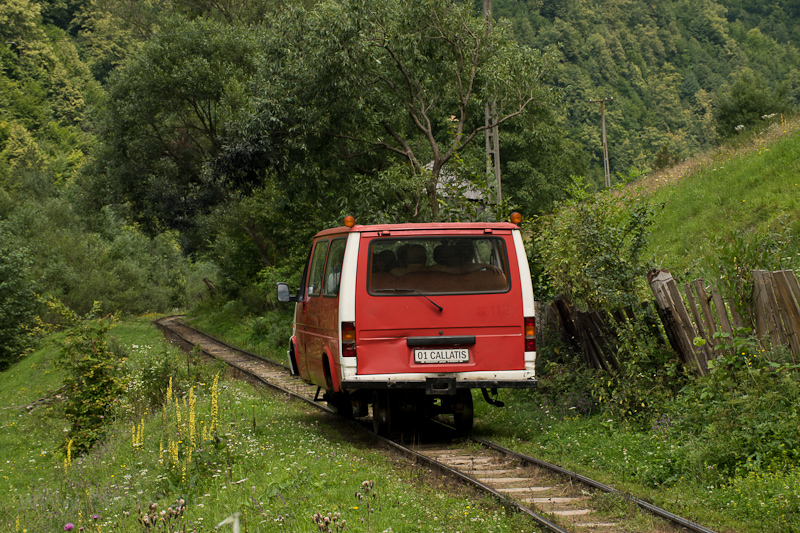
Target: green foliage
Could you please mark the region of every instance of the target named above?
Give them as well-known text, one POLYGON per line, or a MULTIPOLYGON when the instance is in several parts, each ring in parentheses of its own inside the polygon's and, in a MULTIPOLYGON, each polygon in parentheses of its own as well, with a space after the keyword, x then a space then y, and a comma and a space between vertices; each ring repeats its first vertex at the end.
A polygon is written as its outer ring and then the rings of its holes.
POLYGON ((752 270, 780 270, 793 267, 797 262, 796 258, 791 256, 789 252, 794 240, 791 226, 786 223, 785 219, 780 219, 780 226, 776 231, 767 233, 749 232, 734 228, 727 236, 709 235, 709 253, 702 258, 700 268, 705 279, 713 284, 715 288, 751 329, 755 327, 754 317, 751 316, 753 292, 752 270))
POLYGON ((766 115, 784 114, 790 111, 790 106, 785 93, 781 89, 776 90, 768 85, 763 77, 749 70, 745 70, 734 78, 730 88, 719 95, 715 111, 718 133, 723 137, 729 137, 745 128, 752 128, 762 121, 766 115))
POLYGON ((556 290, 577 305, 591 309, 614 309, 628 305, 636 305, 647 292, 645 277, 651 267, 642 257, 648 241, 649 229, 654 220, 654 209, 648 200, 620 187, 593 194, 581 178, 574 178, 573 185, 567 190, 571 197, 551 217, 539 219, 541 224, 536 235, 537 252, 545 273, 556 290))
POLYGON ((51 311, 58 313, 68 326, 64 335, 58 362, 66 373, 64 381, 64 416, 70 424, 63 447, 80 452, 86 452, 105 436, 113 412, 114 402, 118 400, 124 391, 124 376, 122 371, 125 355, 109 344, 108 333, 116 319, 112 315, 102 316, 99 306, 95 305, 89 315, 81 318, 58 301, 52 300, 46 302, 51 311))
POLYGON ((29 276, 31 261, 25 249, 15 247, 4 231, 0 230, 0 371, 20 359, 32 344, 29 327, 33 326, 37 306, 36 285, 29 276))
POLYGON ((186 279, 191 269, 178 244, 175 234, 167 232, 150 239, 134 226, 126 225, 111 209, 106 209, 96 221, 98 231, 92 231, 70 203, 61 199, 51 199, 38 202, 26 202, 20 205, 2 225, 7 231, 9 245, 27 247, 31 261, 31 275, 33 279, 41 279, 43 293, 58 297, 68 306, 83 314, 90 311, 95 301, 102 301, 103 308, 129 313, 141 313, 154 310, 159 311, 183 305, 187 292, 186 279))
POLYGON ((704 444, 692 449, 682 460, 683 472, 702 474, 702 479, 712 483, 719 483, 733 477, 744 477, 750 472, 781 471, 800 461, 800 453, 796 445, 800 436, 800 412, 798 408, 800 377, 797 364, 785 362, 784 354, 745 349, 715 360, 709 375, 687 384, 670 412, 676 432, 704 444))
POLYGON ((590 385, 590 391, 604 414, 618 420, 624 420, 636 424, 645 425, 649 423, 654 412, 673 399, 687 377, 670 347, 664 343, 659 323, 652 311, 647 312, 638 309, 635 315, 620 323, 613 324, 612 329, 616 336, 616 350, 615 354, 616 366, 607 373, 598 373, 590 385))
POLYGON ((440 185, 448 179, 447 165, 470 165, 459 178, 485 173, 486 159, 467 155, 472 146, 483 140, 485 102, 494 97, 498 116, 503 126, 533 113, 535 108, 558 105, 558 93, 545 81, 555 57, 551 52, 534 50, 515 43, 504 23, 488 33, 482 18, 469 5, 438 0, 423 2, 323 1, 312 11, 289 10, 277 25, 282 31, 269 34, 259 78, 267 97, 260 101, 258 123, 281 125, 293 134, 286 140, 291 171, 279 177, 289 191, 297 185, 297 176, 305 177, 304 186, 320 188, 316 196, 349 196, 350 204, 364 205, 357 200, 363 190, 379 204, 371 206, 378 217, 411 220, 440 220, 440 185), (452 161, 460 153, 460 163, 452 161))
MULTIPOLYGON (((759 2, 731 0, 713 1, 667 0, 656 5, 625 1, 551 2, 494 1, 495 19, 509 19, 521 43, 537 48, 556 44, 561 54, 561 62, 555 74, 558 86, 567 88, 568 118, 563 125, 569 138, 580 141, 581 158, 592 165, 590 169, 575 172, 602 179, 603 160, 599 106, 589 101, 613 96, 614 101, 605 108, 611 171, 627 173, 629 169, 653 167, 656 158, 663 149, 672 157, 682 159, 715 145, 717 138, 714 106, 726 99, 727 87, 740 72, 749 69, 761 76, 772 95, 780 94, 780 104, 784 106, 797 101, 796 73, 800 66, 796 34, 798 12, 781 1, 763 7, 759 2), (726 13, 725 6, 737 6, 726 13)), ((781 111, 777 109, 763 111, 758 115, 781 111)), ((724 136, 735 131, 725 129, 724 136)))
POLYGON ((135 342, 125 345, 121 345, 118 334, 110 339, 112 346, 120 346, 127 356, 124 362, 125 388, 123 397, 114 402, 114 415, 116 419, 127 421, 139 421, 150 412, 156 411, 166 406, 169 402, 187 398, 194 386, 193 394, 198 395, 204 390, 210 389, 216 375, 225 371, 226 367, 222 361, 216 361, 211 365, 197 349, 188 353, 161 343, 141 344, 135 342), (171 391, 172 397, 167 396, 171 391))
POLYGON ((286 193, 278 188, 272 178, 264 178, 265 183, 248 194, 236 194, 203 220, 203 227, 215 237, 206 256, 218 266, 221 279, 218 285, 225 295, 234 297, 258 283, 258 276, 261 269, 274 267, 284 269, 288 266, 296 268, 303 263, 297 257, 304 256, 311 236, 321 229, 320 215, 314 213, 313 208, 309 206, 311 217, 301 211, 308 205, 290 202, 286 193))
POLYGON ((115 70, 108 84, 109 104, 103 112, 102 150, 97 156, 92 194, 103 203, 129 203, 133 208, 132 214, 148 232, 155 233, 167 228, 182 230, 186 243, 196 247, 204 240, 190 233, 197 222, 194 218, 224 200, 223 187, 203 175, 203 165, 220 155, 228 121, 243 103, 238 94, 240 86, 247 83, 254 70, 254 63, 259 54, 257 33, 200 18, 188 21, 180 16, 162 20, 160 33, 142 46, 141 50, 121 68, 115 70))

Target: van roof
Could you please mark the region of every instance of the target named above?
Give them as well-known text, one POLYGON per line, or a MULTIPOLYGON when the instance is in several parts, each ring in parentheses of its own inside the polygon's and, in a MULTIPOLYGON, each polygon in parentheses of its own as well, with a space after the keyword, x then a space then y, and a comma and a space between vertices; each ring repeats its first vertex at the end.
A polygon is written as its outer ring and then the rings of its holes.
POLYGON ((446 223, 414 223, 392 224, 360 225, 356 225, 351 228, 344 226, 323 230, 315 235, 320 236, 353 232, 369 232, 388 231, 392 232, 411 231, 429 231, 452 230, 480 230, 484 229, 509 230, 519 230, 518 226, 509 222, 480 222, 458 223, 446 223))

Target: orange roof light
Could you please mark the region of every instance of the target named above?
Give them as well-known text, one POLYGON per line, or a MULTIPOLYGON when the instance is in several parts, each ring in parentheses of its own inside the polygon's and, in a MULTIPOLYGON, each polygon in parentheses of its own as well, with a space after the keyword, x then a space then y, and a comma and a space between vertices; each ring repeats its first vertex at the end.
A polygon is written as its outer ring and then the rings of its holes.
POLYGON ((344 225, 349 228, 353 227, 355 223, 355 220, 353 216, 349 215, 344 218, 344 225))
POLYGON ((518 225, 521 223, 522 219, 522 215, 518 212, 514 212, 510 215, 510 219, 511 223, 518 225))

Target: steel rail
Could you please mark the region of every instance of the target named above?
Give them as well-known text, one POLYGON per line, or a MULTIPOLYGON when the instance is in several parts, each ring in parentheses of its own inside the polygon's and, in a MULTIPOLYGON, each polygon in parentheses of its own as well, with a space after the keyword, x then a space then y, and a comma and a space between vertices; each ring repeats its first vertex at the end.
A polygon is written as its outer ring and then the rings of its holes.
MULTIPOLYGON (((419 463, 427 465, 493 496, 503 503, 528 516, 540 525, 555 533, 571 533, 549 520, 491 487, 468 475, 441 462, 426 456, 393 440, 377 435, 362 424, 351 420, 352 425, 382 444, 419 463)), ((335 411, 316 400, 290 390, 268 380, 231 361, 224 361, 229 365, 244 373, 268 387, 281 392, 293 398, 301 400, 324 412, 336 415, 335 411)), ((288 367, 257 355, 246 352, 181 322, 181 326, 191 330, 198 335, 204 336, 225 346, 230 349, 253 357, 268 364, 278 366, 288 370, 288 367)), ((158 320, 152 322, 161 330, 178 337, 184 345, 195 345, 179 332, 158 320)), ((201 347, 202 354, 215 359, 219 358, 201 347)))
POLYGON ((640 499, 634 497, 617 489, 577 473, 568 470, 559 466, 512 450, 482 438, 470 435, 470 439, 489 448, 517 459, 524 463, 533 464, 568 477, 596 489, 604 492, 623 495, 628 500, 651 513, 675 523, 686 529, 699 533, 717 533, 712 530, 640 499))
MULTIPOLYGON (((407 447, 400 443, 375 434, 362 423, 350 419, 352 426, 368 435, 376 441, 417 462, 433 468, 491 495, 501 502, 526 515, 541 526, 555 533, 571 533, 534 511, 493 488, 461 471, 407 447)), ((469 439, 486 447, 513 458, 523 463, 531 464, 570 478, 600 491, 621 495, 638 506, 655 515, 670 521, 690 531, 698 533, 717 533, 712 530, 647 502, 623 493, 617 489, 556 465, 515 451, 479 437, 469 435, 469 439)), ((231 361, 222 359, 225 363, 268 387, 300 400, 328 414, 339 415, 336 411, 314 398, 292 391, 257 374, 231 361)), ((284 365, 250 352, 240 349, 184 323, 180 322, 181 326, 224 346, 231 350, 248 356, 267 364, 288 371, 288 366, 284 365)), ((155 325, 164 332, 178 337, 184 345, 191 346, 196 344, 163 322, 168 319, 181 317, 175 316, 152 320, 155 325)), ((207 351, 201 345, 201 350, 204 355, 216 359, 221 359, 207 351)))

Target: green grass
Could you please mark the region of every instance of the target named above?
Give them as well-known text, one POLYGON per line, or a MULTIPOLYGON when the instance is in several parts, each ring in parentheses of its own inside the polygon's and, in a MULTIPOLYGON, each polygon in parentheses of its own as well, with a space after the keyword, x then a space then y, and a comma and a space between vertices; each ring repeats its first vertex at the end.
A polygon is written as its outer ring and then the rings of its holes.
POLYGON ((678 274, 691 270, 696 260, 709 253, 710 238, 714 236, 727 237, 734 229, 746 232, 769 232, 779 229, 779 217, 796 226, 800 216, 800 138, 796 121, 789 124, 778 122, 765 129, 762 135, 756 135, 720 149, 687 170, 679 168, 647 177, 643 183, 654 204, 663 206, 652 232, 649 251, 663 267, 678 274))
POLYGON ((275 311, 268 310, 256 315, 239 300, 224 302, 218 299, 208 299, 193 308, 187 316, 186 323, 222 340, 231 339, 240 348, 250 351, 282 364, 287 364, 286 351, 290 335, 293 316, 289 311, 289 306, 282 307, 275 311))
MULTIPOLYGON (((123 320, 111 333, 128 356, 129 391, 119 402, 108 438, 88 455, 66 462, 64 435, 68 428, 58 401, 24 408, 59 388, 63 376, 53 363, 59 344, 46 345, 0 375, 0 526, 12 532, 62 531, 68 522, 91 531, 141 531, 140 516, 155 502, 157 514, 184 499, 187 508, 170 522, 173 530, 210 531, 223 519, 237 512, 247 531, 312 531, 314 513, 340 512, 350 531, 530 531, 530 523, 519 516, 507 516, 495 503, 376 450, 372 442, 339 430, 337 421, 245 384, 224 380, 218 386, 217 440, 202 439, 212 421, 213 376, 220 368, 200 364, 165 344, 148 318, 123 320), (169 374, 180 401, 162 409, 152 402, 165 393, 169 374), (364 481, 373 481, 377 497, 357 498, 364 481), (194 411, 194 445, 188 423, 194 411)), ((720 531, 800 531, 800 469, 794 461, 751 466, 723 479, 697 461, 707 450, 708 441, 678 432, 655 414, 650 422, 635 424, 588 412, 588 400, 577 395, 557 403, 545 392, 502 391, 505 409, 486 406, 476 393, 476 433, 585 474, 720 531)), ((695 259, 708 252, 710 236, 725 236, 732 231, 772 232, 781 217, 793 225, 800 218, 798 168, 800 145, 796 124, 777 123, 765 133, 776 139, 768 144, 756 136, 720 150, 692 168, 650 176, 640 183, 663 206, 651 239, 651 252, 664 267, 678 274, 695 269, 695 259)), ((290 325, 287 315, 268 311, 254 317, 240 302, 226 303, 209 300, 194 313, 194 325, 240 346, 282 362, 290 325)), ((608 516, 631 516, 630 506, 611 497, 598 497, 595 506, 608 516)), ((651 525, 639 515, 639 531, 648 531, 651 525)))
POLYGON ((581 407, 589 404, 576 401, 554 404, 548 396, 535 392, 506 391, 502 395, 507 407, 499 410, 476 402, 475 434, 588 476, 718 531, 757 532, 800 532, 800 467, 790 462, 779 468, 760 468, 720 481, 713 468, 693 463, 691 457, 704 451, 705 443, 675 430, 666 418, 655 414, 647 428, 636 427, 624 420, 613 420, 602 414, 591 414, 581 407))
MULTIPOLYGON (((7 531, 63 531, 67 523, 93 531, 125 532, 144 530, 138 520, 155 503, 156 519, 183 498, 186 510, 170 519, 170 531, 212 531, 219 522, 238 511, 245 531, 317 531, 312 515, 339 512, 351 531, 481 531, 531 531, 530 521, 519 515, 507 515, 500 504, 377 449, 371 439, 360 437, 336 419, 278 395, 238 382, 222 379, 214 392, 214 365, 188 371, 197 381, 187 382, 184 374, 173 383, 184 395, 161 410, 141 400, 152 384, 140 382, 147 373, 143 367, 165 358, 186 362, 185 356, 162 342, 159 332, 145 318, 122 322, 111 334, 128 355, 129 394, 120 401, 107 439, 85 456, 67 458, 62 447, 66 425, 57 407, 0 410, 0 525, 7 531), (374 483, 368 494, 362 485, 365 480, 374 483), (217 398, 218 416, 213 416, 213 397, 217 398)), ((36 352, 0 376, 0 405, 5 407, 23 404, 42 395, 59 383, 57 371, 51 370, 52 348, 36 352)))

